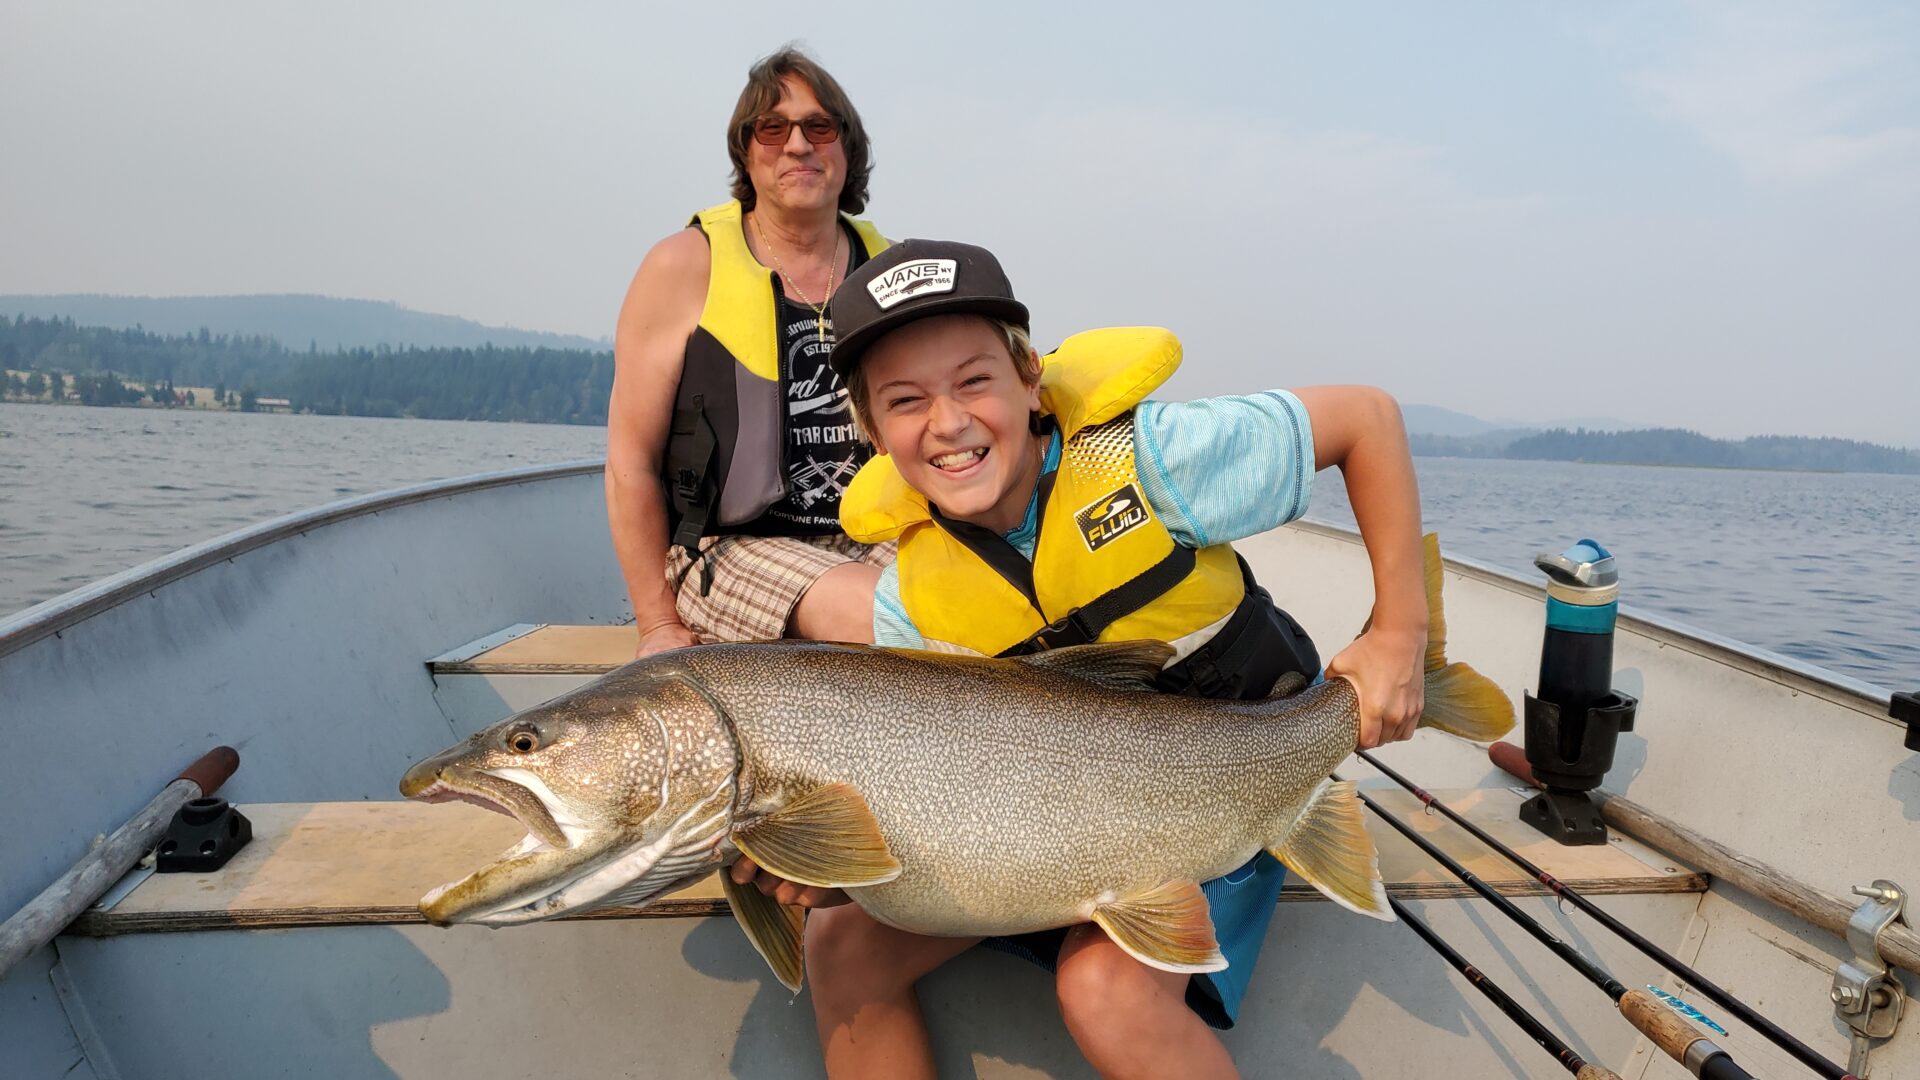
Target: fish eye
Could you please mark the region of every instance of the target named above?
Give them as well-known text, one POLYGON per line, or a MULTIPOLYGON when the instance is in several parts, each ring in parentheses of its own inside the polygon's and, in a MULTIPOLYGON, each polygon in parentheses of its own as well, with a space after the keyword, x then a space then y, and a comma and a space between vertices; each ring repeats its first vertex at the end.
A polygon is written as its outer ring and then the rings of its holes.
POLYGON ((540 741, 536 733, 530 730, 522 729, 511 734, 507 740, 508 748, 514 752, 520 754, 531 753, 540 748, 540 741))

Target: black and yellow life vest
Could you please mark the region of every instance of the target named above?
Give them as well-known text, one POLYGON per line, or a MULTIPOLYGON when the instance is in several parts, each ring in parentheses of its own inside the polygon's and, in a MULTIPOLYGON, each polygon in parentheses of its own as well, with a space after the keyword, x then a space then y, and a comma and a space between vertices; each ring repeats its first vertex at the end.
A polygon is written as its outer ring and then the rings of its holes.
MULTIPOLYGON (((689 338, 674 407, 662 473, 673 543, 696 555, 702 536, 754 532, 754 523, 785 494, 788 420, 781 369, 776 274, 759 264, 746 244, 740 202, 732 200, 699 212, 689 223, 702 229, 709 246, 709 283, 699 322, 689 338)), ((869 222, 842 216, 870 258, 889 244, 869 222)))
POLYGON ((1247 594, 1247 578, 1232 548, 1223 544, 1196 550, 1179 546, 1145 499, 1133 452, 1133 408, 1178 368, 1181 346, 1170 332, 1154 328, 1112 328, 1075 335, 1045 359, 1040 390, 1042 410, 1058 424, 1063 442, 1059 469, 1043 477, 1038 540, 1030 563, 992 531, 946 520, 905 482, 886 455, 865 464, 841 500, 842 524, 850 536, 869 543, 898 537, 901 598, 910 619, 932 646, 953 645, 992 656, 1099 640, 1156 639, 1170 642, 1183 657, 1225 625, 1247 594))

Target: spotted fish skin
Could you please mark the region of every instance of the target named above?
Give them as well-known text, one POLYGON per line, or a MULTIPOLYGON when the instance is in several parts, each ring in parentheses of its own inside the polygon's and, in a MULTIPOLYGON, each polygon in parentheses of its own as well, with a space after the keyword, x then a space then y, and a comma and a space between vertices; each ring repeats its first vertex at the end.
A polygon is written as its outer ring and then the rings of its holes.
POLYGON ((1103 687, 1079 678, 1005 660, 846 646, 791 644, 701 646, 661 658, 707 687, 728 712, 740 745, 748 817, 791 792, 841 781, 862 793, 903 873, 890 883, 848 890, 860 905, 882 922, 922 933, 957 936, 1028 931, 1084 920, 1095 897, 1136 893, 1171 880, 1206 881, 1238 867, 1280 836, 1318 783, 1355 748, 1358 700, 1346 679, 1334 680, 1279 700, 1228 702, 1103 687))

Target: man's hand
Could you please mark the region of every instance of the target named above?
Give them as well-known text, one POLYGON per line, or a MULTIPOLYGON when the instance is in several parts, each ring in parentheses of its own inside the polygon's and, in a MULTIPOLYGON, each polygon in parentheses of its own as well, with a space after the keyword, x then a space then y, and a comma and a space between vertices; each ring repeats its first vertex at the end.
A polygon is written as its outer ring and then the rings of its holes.
POLYGON ((641 633, 634 659, 639 659, 658 653, 681 647, 702 644, 701 639, 692 631, 676 620, 654 627, 641 633))
POLYGON ((834 907, 849 903, 850 899, 843 890, 798 884, 761 869, 748 856, 742 855, 726 870, 735 884, 743 885, 752 884, 763 894, 783 905, 816 908, 834 907))
POLYGON ((1365 750, 1413 736, 1424 704, 1424 674, 1425 632, 1387 630, 1375 625, 1326 664, 1326 676, 1342 675, 1350 679, 1358 689, 1360 706, 1359 746, 1365 750))

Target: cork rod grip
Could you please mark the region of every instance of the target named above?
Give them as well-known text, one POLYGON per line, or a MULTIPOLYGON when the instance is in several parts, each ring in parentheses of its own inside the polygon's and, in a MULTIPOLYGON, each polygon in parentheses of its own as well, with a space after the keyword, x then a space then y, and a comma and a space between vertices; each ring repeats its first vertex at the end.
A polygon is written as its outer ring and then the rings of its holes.
POLYGON ((1695 1041, 1705 1038, 1704 1034, 1650 993, 1642 990, 1629 990, 1618 1002, 1619 1011, 1638 1030, 1645 1035, 1674 1060, 1684 1062, 1687 1049, 1695 1041))
POLYGON ((1576 1080, 1621 1080, 1618 1074, 1603 1066, 1591 1063, 1587 1063, 1580 1068, 1576 1074, 1576 1080))

